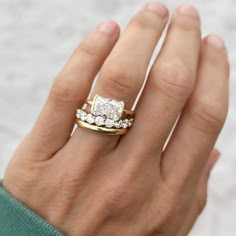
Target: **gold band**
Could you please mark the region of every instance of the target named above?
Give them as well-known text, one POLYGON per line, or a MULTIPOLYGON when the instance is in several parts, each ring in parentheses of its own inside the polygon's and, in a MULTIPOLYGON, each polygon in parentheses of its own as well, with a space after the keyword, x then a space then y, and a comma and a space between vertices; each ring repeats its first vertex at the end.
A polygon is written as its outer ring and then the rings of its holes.
POLYGON ((127 128, 115 129, 117 128, 111 128, 99 127, 95 125, 88 124, 88 123, 78 119, 76 121, 77 125, 78 125, 83 128, 86 128, 90 130, 98 132, 103 134, 110 135, 121 135, 125 134, 128 130, 127 128))
MULTIPOLYGON (((130 117, 134 116, 134 111, 132 111, 124 109, 123 113, 125 114, 123 115, 132 116, 130 117)), ((92 106, 93 105, 93 101, 86 99, 85 102, 87 105, 92 106)))

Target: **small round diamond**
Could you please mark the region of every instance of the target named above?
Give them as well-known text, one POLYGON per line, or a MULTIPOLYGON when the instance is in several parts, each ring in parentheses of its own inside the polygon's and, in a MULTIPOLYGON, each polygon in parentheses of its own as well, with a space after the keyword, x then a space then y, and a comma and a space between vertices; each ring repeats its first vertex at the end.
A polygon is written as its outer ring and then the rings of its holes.
POLYGON ((92 114, 88 114, 86 119, 89 124, 93 124, 95 121, 95 120, 92 114))
POLYGON ((128 125, 128 127, 132 127, 133 123, 133 120, 129 120, 128 125))
POLYGON ((83 111, 84 110, 78 109, 76 115, 79 120, 81 117, 81 113, 82 115, 83 111))
POLYGON ((108 128, 112 128, 114 125, 114 121, 110 119, 106 119, 105 122, 105 126, 108 128))
POLYGON ((101 126, 103 126, 105 123, 104 118, 99 116, 97 117, 96 117, 95 121, 96 125, 101 126))
POLYGON ((82 121, 86 121, 87 117, 87 116, 86 112, 83 112, 80 117, 80 118, 82 121))
POLYGON ((121 121, 116 121, 114 124, 114 126, 118 129, 122 128, 121 127, 121 121))
POLYGON ((128 128, 129 124, 128 126, 129 121, 130 120, 127 119, 123 120, 121 125, 123 129, 124 128, 128 128))

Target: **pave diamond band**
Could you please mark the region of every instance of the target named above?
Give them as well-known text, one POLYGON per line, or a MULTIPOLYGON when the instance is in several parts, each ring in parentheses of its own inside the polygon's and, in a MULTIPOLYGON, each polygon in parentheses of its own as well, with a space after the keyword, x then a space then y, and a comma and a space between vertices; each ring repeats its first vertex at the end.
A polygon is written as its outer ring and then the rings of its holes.
POLYGON ((96 95, 92 101, 88 100, 85 101, 85 104, 91 106, 90 113, 83 109, 78 109, 76 113, 77 121, 76 123, 81 127, 84 128, 110 135, 121 135, 126 133, 130 127, 132 127, 134 120, 133 115, 134 117, 134 112, 132 111, 125 110, 125 106, 124 102, 115 100, 108 98, 104 98, 100 96, 96 95))
POLYGON ((82 109, 78 109, 76 115, 77 119, 87 123, 90 124, 94 124, 100 127, 113 128, 121 129, 122 128, 131 128, 134 120, 133 118, 128 118, 121 120, 116 121, 109 118, 105 118, 101 116, 94 116, 93 114, 89 113, 82 109))
POLYGON ((100 127, 93 125, 87 123, 80 120, 77 120, 77 125, 83 128, 84 128, 94 131, 104 134, 109 135, 122 135, 126 133, 128 129, 122 128, 123 129, 108 128, 104 127, 100 127))

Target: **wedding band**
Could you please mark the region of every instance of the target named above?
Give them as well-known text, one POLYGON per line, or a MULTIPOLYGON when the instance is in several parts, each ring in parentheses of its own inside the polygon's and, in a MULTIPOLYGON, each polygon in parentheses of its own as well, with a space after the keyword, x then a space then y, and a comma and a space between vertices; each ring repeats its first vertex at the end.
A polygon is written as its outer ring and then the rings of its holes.
POLYGON ((82 109, 78 109, 76 115, 77 119, 76 122, 78 126, 94 131, 105 134, 110 135, 122 135, 126 133, 130 127, 132 127, 134 119, 134 112, 125 109, 125 105, 123 101, 118 101, 108 98, 106 98, 96 95, 92 101, 86 100, 84 103, 91 106, 91 114, 82 109))
POLYGON ((128 129, 126 128, 118 129, 114 128, 110 129, 112 128, 99 127, 80 120, 77 120, 77 123, 80 127, 88 129, 94 131, 104 134, 109 135, 122 135, 126 133, 127 133, 128 129))

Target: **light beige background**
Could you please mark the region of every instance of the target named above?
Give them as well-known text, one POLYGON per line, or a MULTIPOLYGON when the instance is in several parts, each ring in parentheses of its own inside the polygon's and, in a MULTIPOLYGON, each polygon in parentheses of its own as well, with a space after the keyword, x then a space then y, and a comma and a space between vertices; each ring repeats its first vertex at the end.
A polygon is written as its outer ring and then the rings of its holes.
MULTIPOLYGON (((132 15, 145 1, 141 0, 52 0, 48 1, 18 0, 0 0, 0 177, 2 177, 7 164, 15 148, 32 126, 44 102, 53 79, 56 75, 80 40, 97 24, 107 18, 112 18, 118 21, 123 28, 132 15)), ((211 32, 224 36, 228 49, 232 68, 231 77, 231 103, 227 123, 218 142, 218 146, 222 152, 222 157, 212 175, 209 188, 209 200, 207 208, 191 234, 193 236, 236 236, 236 230, 236 143, 236 77, 236 53, 235 49, 236 37, 236 0, 202 0, 182 1, 166 0, 165 3, 171 10, 178 5, 184 3, 192 3, 199 9, 202 19, 203 36, 211 32)))

